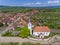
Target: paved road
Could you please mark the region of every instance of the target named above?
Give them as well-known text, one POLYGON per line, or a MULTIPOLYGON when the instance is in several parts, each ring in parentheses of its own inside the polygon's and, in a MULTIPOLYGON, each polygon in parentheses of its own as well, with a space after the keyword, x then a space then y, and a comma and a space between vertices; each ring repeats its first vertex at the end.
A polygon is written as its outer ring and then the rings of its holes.
POLYGON ((51 29, 51 33, 52 32, 60 33, 60 29, 51 29))

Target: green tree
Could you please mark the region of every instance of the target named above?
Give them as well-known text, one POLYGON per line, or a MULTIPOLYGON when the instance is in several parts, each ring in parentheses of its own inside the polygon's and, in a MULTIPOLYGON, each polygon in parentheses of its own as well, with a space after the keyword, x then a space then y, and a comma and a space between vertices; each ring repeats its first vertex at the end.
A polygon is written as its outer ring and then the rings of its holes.
POLYGON ((4 26, 2 25, 4 24, 0 22, 0 27, 4 26))
POLYGON ((30 32, 30 31, 27 27, 23 27, 20 32, 20 35, 19 36, 23 38, 25 38, 29 36, 30 32))

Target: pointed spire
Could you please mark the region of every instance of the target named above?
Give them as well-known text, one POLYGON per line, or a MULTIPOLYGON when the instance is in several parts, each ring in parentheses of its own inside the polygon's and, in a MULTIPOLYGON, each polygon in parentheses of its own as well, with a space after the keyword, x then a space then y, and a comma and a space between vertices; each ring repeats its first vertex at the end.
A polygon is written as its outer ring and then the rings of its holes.
POLYGON ((29 18, 29 23, 30 21, 30 16, 29 18))
POLYGON ((28 22, 32 22, 30 20, 30 15, 28 21, 28 22))

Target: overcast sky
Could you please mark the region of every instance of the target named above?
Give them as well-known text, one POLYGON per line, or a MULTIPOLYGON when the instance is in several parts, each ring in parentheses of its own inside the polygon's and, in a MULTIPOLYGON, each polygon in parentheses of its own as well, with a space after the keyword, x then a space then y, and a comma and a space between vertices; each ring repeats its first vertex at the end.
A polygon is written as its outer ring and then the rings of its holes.
POLYGON ((60 0, 0 0, 0 5, 13 6, 33 6, 37 7, 44 6, 56 6, 60 5, 60 0))

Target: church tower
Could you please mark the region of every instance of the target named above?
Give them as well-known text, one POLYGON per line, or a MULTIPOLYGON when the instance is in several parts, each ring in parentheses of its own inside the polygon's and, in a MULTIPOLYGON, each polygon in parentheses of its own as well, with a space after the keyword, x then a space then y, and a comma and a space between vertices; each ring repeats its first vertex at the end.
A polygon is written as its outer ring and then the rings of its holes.
POLYGON ((30 30, 30 34, 32 34, 32 24, 30 20, 30 16, 29 18, 28 25, 28 29, 30 30))

